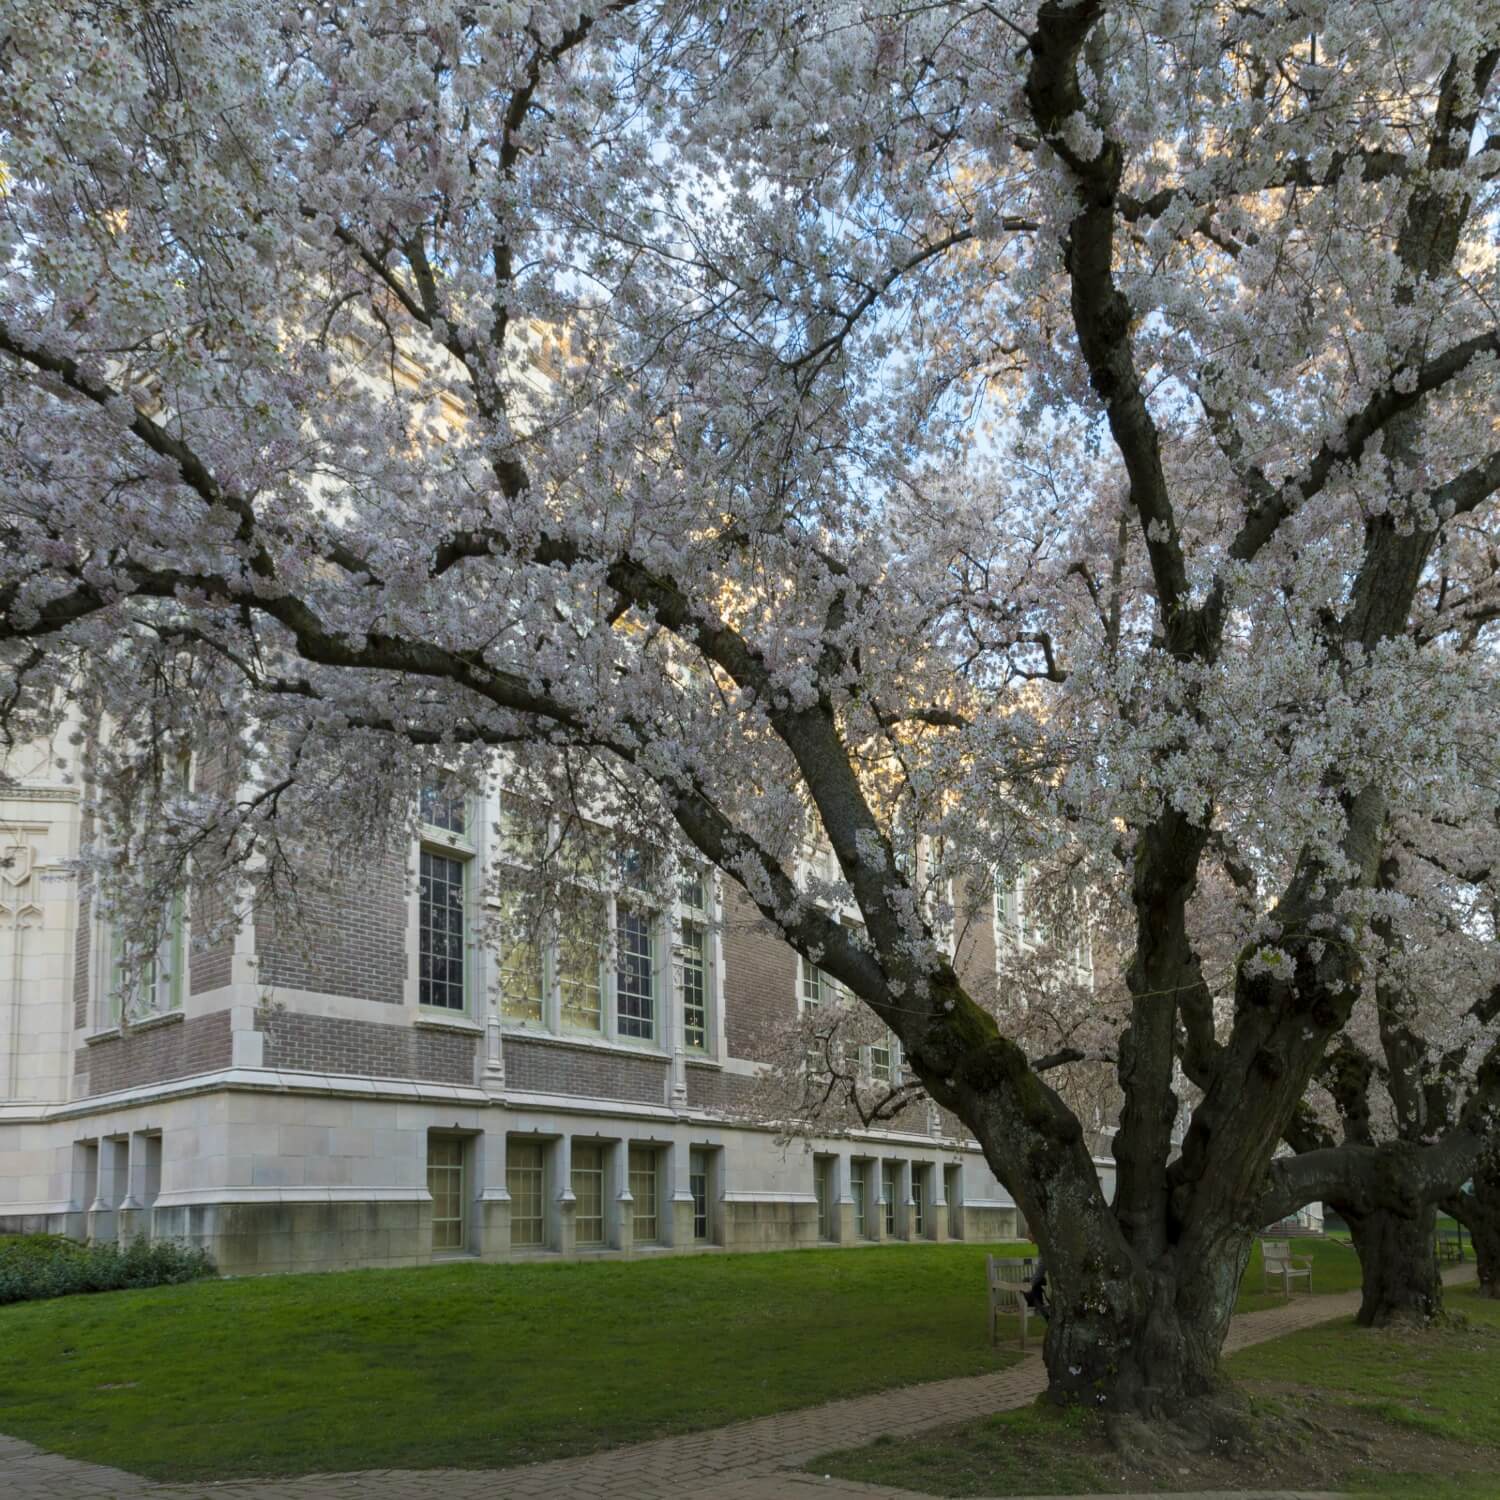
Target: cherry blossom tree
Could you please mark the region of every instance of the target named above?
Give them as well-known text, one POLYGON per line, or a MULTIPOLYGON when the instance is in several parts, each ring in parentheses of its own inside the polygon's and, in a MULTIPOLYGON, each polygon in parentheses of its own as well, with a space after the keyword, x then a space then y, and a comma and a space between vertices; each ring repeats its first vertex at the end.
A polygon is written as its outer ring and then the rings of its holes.
POLYGON ((1375 1206, 1464 1171, 1494 1119, 1500 1063, 1489 1053, 1451 1131, 1400 1152, 1372 1142, 1273 1156, 1377 952, 1385 831, 1451 802, 1493 741, 1494 491, 1498 488, 1493 9, 1477 0, 1405 8, 1338 0, 1250 7, 1184 0, 705 7, 665 0, 264 8, 237 1, 42 10, 8 1, 0 34, 0 721, 13 739, 75 731, 91 741, 98 797, 97 879, 122 917, 144 927, 183 871, 242 900, 306 867, 328 838, 381 837, 428 758, 477 777, 500 749, 567 767, 564 784, 620 789, 741 885, 764 919, 890 1028, 928 1096, 966 1122, 1041 1241, 1059 1292, 1045 1347, 1052 1393, 1137 1418, 1221 1423, 1216 1358, 1254 1232, 1302 1203, 1358 1190, 1375 1206), (915 835, 960 867, 1014 868, 1017 840, 1053 828, 1120 868, 1133 933, 1116 1044, 1118 1192, 1105 1202, 1080 1120, 1013 1032, 966 990, 900 852, 915 835), (1225 974, 1206 971, 1192 916, 1204 869, 1247 852, 1281 876, 1225 974), (800 852, 825 836, 837 861, 832 893, 804 877, 800 852))
MULTIPOLYGON (((1405 827, 1383 857, 1378 878, 1390 901, 1371 925, 1384 948, 1374 959, 1364 998, 1320 1067, 1314 1089, 1293 1120, 1286 1137, 1298 1151, 1328 1149, 1337 1135, 1358 1148, 1388 1141, 1395 1150, 1418 1151, 1455 1126, 1473 1089, 1484 1086, 1484 1067, 1500 1002, 1488 869, 1473 879, 1474 855, 1488 861, 1485 834, 1494 839, 1492 813, 1463 839, 1464 862, 1452 857, 1453 828, 1405 827)), ((1357 1180, 1329 1202, 1349 1225, 1363 1271, 1359 1323, 1377 1326, 1400 1320, 1426 1321, 1442 1311, 1442 1289, 1434 1245, 1438 1206, 1454 1200, 1474 1163, 1453 1162, 1450 1177, 1414 1180, 1409 1202, 1371 1201, 1357 1180)))

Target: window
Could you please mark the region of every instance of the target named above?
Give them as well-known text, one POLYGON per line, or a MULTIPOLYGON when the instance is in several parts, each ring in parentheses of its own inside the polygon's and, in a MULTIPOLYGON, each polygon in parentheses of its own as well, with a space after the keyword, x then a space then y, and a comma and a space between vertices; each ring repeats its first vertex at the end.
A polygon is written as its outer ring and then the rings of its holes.
POLYGON ((708 905, 708 881, 702 871, 690 870, 682 875, 679 885, 679 901, 684 908, 695 913, 706 913, 708 905))
POLYGON ((1019 917, 1018 883, 1003 875, 997 880, 995 893, 997 922, 1003 931, 1014 931, 1019 917))
POLYGON ((913 1166, 912 1171, 913 1230, 915 1237, 923 1237, 925 1233, 925 1169, 913 1166))
POLYGON ((604 1151, 602 1145, 574 1142, 572 1150, 571 1186, 575 1199, 575 1244, 582 1247, 604 1245, 604 1151))
POLYGON ((619 1036, 649 1040, 655 1037, 655 941, 650 917, 645 913, 621 904, 617 911, 616 1025, 619 1036))
POLYGON ((693 1207, 693 1241, 700 1243, 710 1240, 709 1178, 709 1163, 706 1151, 694 1149, 689 1152, 689 1186, 693 1207))
POLYGON ((462 789, 440 773, 424 779, 418 793, 418 814, 420 825, 418 927, 418 1002, 422 1005, 459 1013, 465 1011, 468 983, 468 932, 469 872, 475 848, 468 841, 468 801, 462 789))
POLYGON ((419 819, 425 826, 464 837, 467 832, 467 799, 462 789, 442 777, 425 779, 419 792, 419 819))
POLYGON ((466 877, 467 862, 423 848, 420 855, 419 914, 419 1004, 457 1011, 465 1010, 466 877))
POLYGON ((897 1167, 892 1163, 881 1163, 884 1230, 887 1237, 894 1236, 896 1227, 895 1204, 899 1175, 897 1167))
POLYGON ((871 1045, 869 1050, 871 1078, 873 1082, 887 1085, 898 1084, 901 1079, 901 1051, 899 1041, 893 1033, 887 1032, 882 1042, 871 1045))
POLYGON ((507 1146, 506 1183, 511 1202, 511 1243, 513 1247, 541 1247, 544 1243, 544 1170, 543 1147, 540 1142, 524 1142, 512 1140, 507 1146))
POLYGON ((109 933, 109 989, 106 1008, 108 1023, 129 1022, 181 1009, 186 962, 185 921, 185 902, 180 894, 173 898, 161 940, 154 954, 143 963, 132 965, 117 928, 111 927, 109 933))
POLYGON ((701 1052, 707 1050, 708 1004, 707 951, 706 932, 702 924, 684 921, 682 931, 683 1000, 684 1044, 688 1050, 701 1052))
POLYGON ((464 1141, 458 1137, 429 1135, 427 1177, 432 1203, 432 1247, 435 1252, 461 1250, 464 1246, 464 1141))
POLYGON ((603 904, 591 899, 572 904, 562 917, 558 951, 559 984, 561 999, 561 1021, 564 1029, 599 1034, 603 1026, 601 975, 601 941, 605 925, 603 904))
POLYGON ((502 898, 501 913, 500 976, 502 994, 501 1013, 506 1020, 523 1025, 540 1025, 543 1020, 544 975, 542 945, 532 927, 535 917, 526 910, 524 901, 514 893, 502 898))
POLYGON ((813 964, 804 959, 801 962, 801 1003, 804 1010, 815 1009, 833 1000, 836 995, 836 984, 834 980, 813 964))
POLYGON ((818 1237, 821 1241, 834 1239, 832 1220, 832 1159, 824 1157, 814 1158, 814 1182, 818 1213, 818 1237))
POLYGON ((855 1232, 861 1237, 868 1237, 867 1193, 866 1186, 866 1164, 858 1159, 850 1162, 850 1192, 854 1207, 853 1212, 855 1232))
POLYGON ((657 1150, 647 1147, 631 1146, 629 1150, 628 1167, 630 1192, 633 1199, 633 1243, 638 1244, 655 1244, 659 1238, 657 1150))
MULTIPOLYGON (((664 924, 658 904, 662 855, 650 846, 612 846, 610 830, 573 819, 560 821, 542 809, 502 792, 499 855, 519 887, 520 871, 536 867, 556 889, 555 904, 526 918, 519 890, 501 900, 500 965, 502 1019, 508 1024, 624 1041, 663 1044, 676 1039, 663 1036, 659 1018, 664 924)), ((712 945, 706 915, 695 908, 692 929, 685 937, 688 994, 684 1012, 685 1045, 696 1052, 708 1050, 712 945)), ((695 900, 708 899, 704 877, 695 877, 696 885, 682 887, 695 900)))

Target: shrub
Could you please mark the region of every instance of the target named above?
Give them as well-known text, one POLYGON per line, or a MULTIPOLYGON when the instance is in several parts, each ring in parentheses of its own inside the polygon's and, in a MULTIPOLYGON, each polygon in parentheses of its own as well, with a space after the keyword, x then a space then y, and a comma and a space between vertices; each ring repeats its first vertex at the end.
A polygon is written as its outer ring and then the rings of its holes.
POLYGON ((214 1275, 214 1268, 207 1254, 199 1248, 175 1242, 136 1240, 123 1247, 110 1243, 86 1245, 59 1236, 37 1235, 0 1239, 0 1304, 82 1293, 175 1284, 214 1275))

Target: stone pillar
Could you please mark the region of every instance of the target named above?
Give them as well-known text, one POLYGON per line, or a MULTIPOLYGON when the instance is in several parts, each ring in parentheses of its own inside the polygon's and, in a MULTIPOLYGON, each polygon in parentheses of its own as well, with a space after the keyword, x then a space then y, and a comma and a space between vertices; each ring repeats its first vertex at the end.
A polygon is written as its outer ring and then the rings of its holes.
POLYGON ((256 1027, 257 1007, 253 1004, 230 1006, 231 1046, 231 1065, 238 1069, 258 1069, 265 1066, 265 1034, 256 1027))
POLYGON ((930 1191, 928 1237, 935 1242, 942 1243, 948 1241, 948 1210, 943 1166, 940 1162, 927 1168, 930 1191))
POLYGON ((504 1093, 505 1081, 501 1020, 498 1010, 492 1006, 486 1015, 484 1046, 484 1057, 480 1072, 480 1085, 488 1094, 495 1095, 504 1093))
POLYGON ((475 1251, 483 1260, 504 1259, 510 1253, 510 1199, 506 1177, 506 1135, 503 1129, 487 1131, 475 1140, 475 1200, 474 1205, 475 1251))
POLYGON ((70 1172, 69 1199, 62 1232, 70 1238, 81 1240, 87 1239, 89 1214, 98 1193, 99 1145, 97 1141, 78 1141, 73 1144, 70 1172))
POLYGON ((557 1140, 552 1156, 556 1175, 556 1191, 554 1197, 552 1221, 549 1225, 549 1240, 554 1248, 565 1255, 572 1255, 576 1250, 575 1225, 576 1199, 571 1186, 571 1137, 564 1135, 557 1140))
POLYGON ((693 1217, 694 1207, 690 1181, 691 1147, 686 1143, 672 1143, 665 1152, 667 1179, 669 1189, 666 1206, 668 1214, 665 1239, 676 1248, 690 1248, 693 1244, 693 1217))
POLYGON ((885 1167, 883 1158, 870 1158, 866 1165, 867 1179, 867 1221, 869 1228, 869 1239, 878 1243, 886 1241, 889 1237, 886 1232, 885 1209, 886 1198, 885 1167))
POLYGON ((675 939, 680 930, 678 905, 674 903, 668 918, 666 947, 672 958, 667 969, 663 1009, 666 1039, 670 1048, 670 1062, 665 1103, 676 1112, 683 1113, 687 1110, 687 1093, 682 995, 684 952, 675 939))
POLYGON ((106 1138, 99 1142, 97 1193, 88 1213, 88 1237, 91 1242, 111 1242, 118 1240, 119 1230, 117 1211, 125 1192, 128 1166, 128 1139, 106 1138))
POLYGON ((136 1131, 125 1141, 126 1157, 124 1191, 117 1208, 117 1230, 119 1242, 123 1245, 138 1237, 150 1238, 151 1224, 151 1207, 159 1191, 160 1175, 160 1136, 136 1131))
POLYGON ((838 1242, 845 1245, 853 1244, 857 1238, 854 1216, 854 1202, 850 1185, 850 1159, 845 1153, 830 1158, 830 1188, 832 1192, 830 1215, 833 1238, 838 1242))
POLYGON ((628 1254, 634 1247, 634 1199, 629 1186, 629 1144, 623 1139, 606 1148, 605 1181, 604 1187, 606 1212, 611 1217, 606 1230, 606 1241, 614 1248, 628 1254))
POLYGON ((913 1204, 911 1194, 911 1163, 907 1161, 897 1162, 896 1202, 895 1209, 895 1237, 909 1242, 913 1237, 913 1204))

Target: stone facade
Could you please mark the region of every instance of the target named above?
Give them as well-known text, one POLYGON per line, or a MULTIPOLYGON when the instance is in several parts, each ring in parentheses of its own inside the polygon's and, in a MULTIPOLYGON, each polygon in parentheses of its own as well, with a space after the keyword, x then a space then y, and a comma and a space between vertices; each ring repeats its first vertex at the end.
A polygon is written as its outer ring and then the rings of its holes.
MULTIPOLYGON (((499 970, 478 915, 483 838, 462 848, 468 921, 461 1006, 424 1004, 414 847, 310 883, 296 923, 246 911, 237 930, 221 921, 218 891, 189 890, 181 959, 167 958, 123 1029, 109 990, 108 929, 71 873, 81 834, 79 800, 41 760, 1 795, 0 817, 24 833, 25 881, 9 880, 0 921, 0 1149, 0 1229, 47 1229, 95 1239, 166 1236, 203 1244, 227 1274, 414 1264, 454 1255, 491 1259, 871 1245, 889 1238, 995 1240, 1018 1234, 1017 1210, 957 1121, 918 1103, 891 1125, 788 1146, 751 1112, 752 1097, 778 1029, 798 1015, 798 962, 735 889, 721 889, 697 953, 702 1026, 688 1037, 683 936, 675 910, 650 913, 651 1013, 643 1027, 605 964, 594 1034, 582 1036, 556 1000, 524 1024, 499 1009, 499 970)), ((955 932, 956 957, 976 985, 995 969, 995 927, 983 895, 955 932)))

